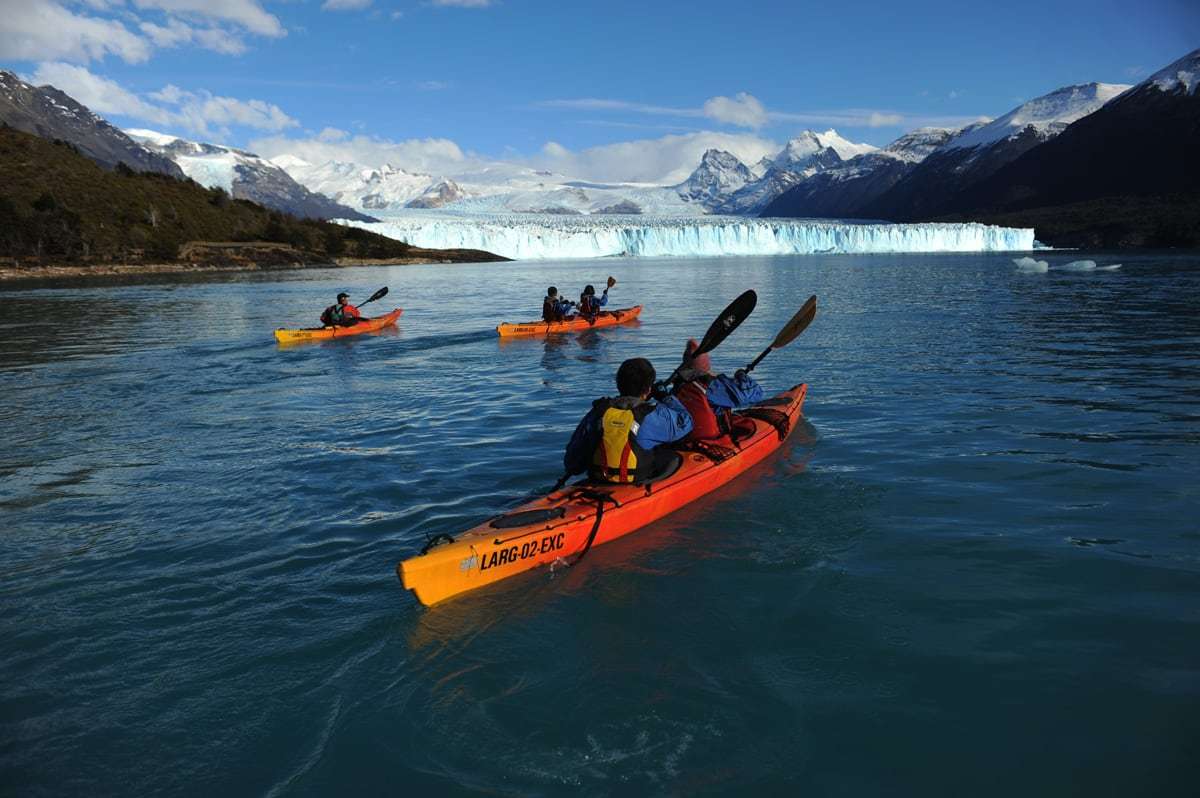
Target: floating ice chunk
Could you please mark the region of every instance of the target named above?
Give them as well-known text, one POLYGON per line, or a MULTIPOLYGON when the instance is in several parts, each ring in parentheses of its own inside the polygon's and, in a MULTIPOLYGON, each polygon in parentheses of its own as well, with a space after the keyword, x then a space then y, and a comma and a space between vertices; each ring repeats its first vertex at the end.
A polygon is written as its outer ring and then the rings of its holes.
POLYGON ((1123 264, 1114 264, 1110 265, 1102 266, 1097 267, 1097 271, 1112 271, 1117 270, 1121 268, 1123 264))
POLYGON ((1047 261, 1041 261, 1028 257, 1023 257, 1018 259, 1013 259, 1014 263, 1020 271, 1034 273, 1040 273, 1048 271, 1049 265, 1047 261))
POLYGON ((1079 260, 1060 265, 1055 266, 1055 270, 1074 271, 1091 271, 1096 269, 1098 264, 1093 260, 1079 260))

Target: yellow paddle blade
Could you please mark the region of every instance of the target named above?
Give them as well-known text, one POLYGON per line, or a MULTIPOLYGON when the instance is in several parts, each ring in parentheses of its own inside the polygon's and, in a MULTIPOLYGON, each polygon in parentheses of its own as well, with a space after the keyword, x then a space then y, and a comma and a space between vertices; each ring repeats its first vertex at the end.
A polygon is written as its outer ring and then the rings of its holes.
POLYGON ((791 342, 809 326, 815 318, 817 307, 817 297, 813 294, 777 335, 771 347, 777 349, 782 347, 791 342))

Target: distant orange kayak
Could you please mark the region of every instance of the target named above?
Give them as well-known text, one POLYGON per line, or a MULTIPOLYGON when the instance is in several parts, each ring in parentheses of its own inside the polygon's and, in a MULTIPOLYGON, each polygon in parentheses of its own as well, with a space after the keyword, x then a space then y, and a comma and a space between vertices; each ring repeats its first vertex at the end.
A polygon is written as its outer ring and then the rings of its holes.
POLYGON ((630 308, 602 311, 598 314, 593 323, 577 315, 560 322, 548 322, 539 320, 521 323, 504 323, 497 326, 497 331, 500 337, 534 336, 581 331, 588 329, 618 325, 636 319, 643 307, 639 305, 630 308))
POLYGON ((383 316, 363 320, 353 326, 341 326, 293 329, 278 328, 274 333, 276 340, 280 343, 292 343, 315 340, 319 340, 351 336, 376 331, 395 323, 402 313, 402 309, 398 308, 383 316))
POLYGON ((441 535, 434 538, 449 541, 427 546, 425 551, 398 564, 396 570, 404 587, 414 592, 421 604, 430 605, 559 560, 577 558, 591 545, 600 545, 628 534, 690 504, 740 475, 781 447, 800 417, 808 386, 802 384, 735 414, 753 421, 754 432, 734 443, 727 436, 708 443, 703 449, 684 449, 670 470, 644 484, 613 484, 582 481, 527 503, 454 536, 441 535))

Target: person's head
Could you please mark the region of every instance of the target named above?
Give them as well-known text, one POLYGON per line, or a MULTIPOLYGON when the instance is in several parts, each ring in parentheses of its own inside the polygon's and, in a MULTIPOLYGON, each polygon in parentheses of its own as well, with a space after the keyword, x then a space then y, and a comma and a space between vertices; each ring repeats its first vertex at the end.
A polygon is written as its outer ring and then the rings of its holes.
POLYGON ((347 304, 349 300, 349 295, 345 292, 337 294, 337 304, 347 304))
POLYGON ((594 286, 589 284, 585 286, 583 293, 586 295, 594 295, 595 291, 594 286))
POLYGON ((616 375, 616 383, 621 396, 645 397, 649 396, 656 377, 656 372, 650 361, 644 358, 632 358, 624 361, 619 368, 616 375))
POLYGON ((698 357, 693 357, 693 353, 700 347, 698 343, 694 338, 688 340, 683 357, 685 363, 692 368, 704 373, 711 373, 711 362, 708 353, 703 354, 698 357))
POLYGON ((556 297, 558 293, 556 286, 550 286, 547 290, 547 295, 552 298, 556 297))

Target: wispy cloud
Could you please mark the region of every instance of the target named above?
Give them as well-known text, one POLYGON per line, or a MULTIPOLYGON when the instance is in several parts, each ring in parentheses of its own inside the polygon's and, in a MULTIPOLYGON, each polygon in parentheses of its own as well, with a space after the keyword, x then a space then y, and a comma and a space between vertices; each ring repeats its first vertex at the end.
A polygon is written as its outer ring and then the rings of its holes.
POLYGON ((364 9, 372 5, 373 0, 326 0, 321 4, 321 9, 327 11, 357 10, 364 9))
POLYGON ((536 107, 693 118, 706 118, 723 124, 754 129, 781 124, 798 124, 807 126, 858 127, 880 128, 885 127, 961 126, 977 119, 978 117, 914 114, 887 109, 856 108, 799 112, 769 111, 755 96, 742 92, 733 98, 721 97, 710 98, 700 107, 673 107, 602 98, 557 99, 536 103, 536 107))
POLYGON ((430 5, 437 7, 483 8, 489 7, 495 4, 493 0, 431 0, 430 5))
POLYGON ((99 114, 122 116, 162 126, 172 127, 207 137, 215 135, 228 136, 231 128, 238 127, 268 131, 278 131, 297 126, 298 122, 274 104, 255 99, 246 100, 216 95, 204 90, 191 91, 169 84, 158 91, 141 96, 126 89, 116 82, 92 73, 85 67, 59 62, 41 63, 31 79, 35 83, 53 85, 99 114))
POLYGON ((448 89, 453 85, 451 81, 435 80, 418 81, 414 84, 417 89, 423 91, 440 91, 448 89))

